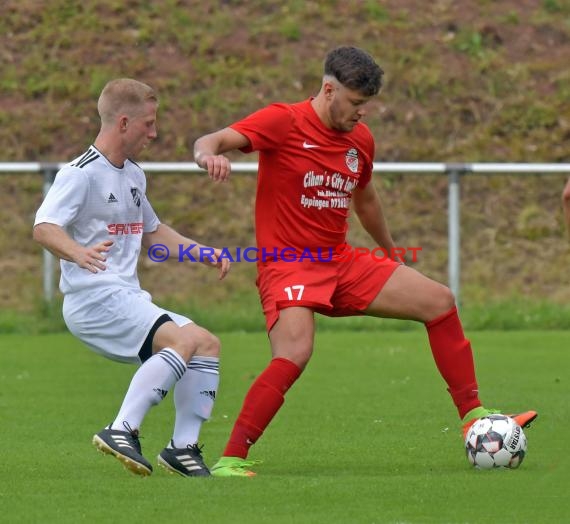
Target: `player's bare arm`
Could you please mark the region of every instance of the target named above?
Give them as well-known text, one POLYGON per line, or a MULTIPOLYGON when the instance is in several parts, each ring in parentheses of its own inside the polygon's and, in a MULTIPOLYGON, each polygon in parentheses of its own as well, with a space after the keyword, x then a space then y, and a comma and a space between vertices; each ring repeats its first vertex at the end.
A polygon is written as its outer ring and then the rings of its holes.
POLYGON ((33 230, 33 238, 45 248, 59 258, 75 263, 80 267, 94 273, 105 270, 106 254, 114 243, 110 240, 101 242, 93 246, 84 247, 75 241, 59 225, 48 223, 40 223, 35 226, 33 230))
POLYGON ((222 250, 201 244, 189 238, 182 235, 166 224, 159 224, 158 228, 153 232, 144 233, 142 240, 143 247, 148 248, 155 244, 163 244, 172 252, 177 252, 181 245, 187 247, 194 245, 194 247, 189 251, 192 256, 208 267, 219 268, 219 280, 223 279, 228 273, 230 269, 230 260, 226 257, 221 259, 222 250), (209 256, 204 256, 205 251, 209 256), (213 251, 211 255, 208 254, 213 251))
POLYGON ((395 245, 388 228, 380 198, 372 182, 369 182, 365 188, 356 188, 353 193, 353 201, 354 209, 363 227, 376 243, 387 250, 391 250, 395 245))
POLYGON ((194 144, 194 160, 199 166, 207 171, 210 178, 216 182, 225 182, 229 178, 231 171, 231 164, 228 158, 223 155, 225 152, 242 148, 249 145, 249 140, 243 135, 227 127, 216 132, 205 135, 198 139, 194 144))
POLYGON ((565 219, 566 227, 569 240, 570 238, 570 178, 569 178, 563 191, 562 196, 562 200, 565 219))

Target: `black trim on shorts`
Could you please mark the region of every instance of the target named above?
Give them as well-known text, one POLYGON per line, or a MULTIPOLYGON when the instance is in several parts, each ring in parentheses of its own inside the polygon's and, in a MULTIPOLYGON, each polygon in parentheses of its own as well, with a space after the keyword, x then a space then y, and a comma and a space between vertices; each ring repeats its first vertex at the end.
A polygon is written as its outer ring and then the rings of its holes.
POLYGON ((138 355, 143 363, 147 360, 152 356, 152 344, 154 336, 159 327, 165 323, 174 320, 167 314, 162 314, 156 321, 150 330, 145 340, 142 345, 138 355))

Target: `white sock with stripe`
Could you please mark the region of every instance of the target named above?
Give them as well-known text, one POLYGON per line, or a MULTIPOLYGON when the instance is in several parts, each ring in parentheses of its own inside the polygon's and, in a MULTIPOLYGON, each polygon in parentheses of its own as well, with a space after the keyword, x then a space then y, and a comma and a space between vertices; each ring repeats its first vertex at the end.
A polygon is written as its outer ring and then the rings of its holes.
POLYGON ((173 386, 186 372, 186 362, 177 352, 170 348, 164 348, 146 361, 137 371, 133 377, 118 414, 110 429, 125 431, 125 421, 132 430, 139 428, 144 417, 151 407, 159 403, 173 386))
POLYGON ((197 443, 202 423, 210 418, 219 384, 219 357, 210 357, 194 356, 188 364, 188 368, 182 379, 177 382, 174 389, 174 398, 176 413, 175 426, 172 440, 168 447, 184 448, 188 445, 197 443))

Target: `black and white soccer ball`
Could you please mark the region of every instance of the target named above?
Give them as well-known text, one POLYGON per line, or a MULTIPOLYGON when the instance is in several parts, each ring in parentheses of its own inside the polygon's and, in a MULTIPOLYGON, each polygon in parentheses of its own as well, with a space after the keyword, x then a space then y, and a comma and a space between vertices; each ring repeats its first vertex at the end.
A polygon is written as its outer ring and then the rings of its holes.
POLYGON ((527 440, 522 428, 515 420, 505 415, 495 414, 477 420, 470 428, 465 439, 465 446, 467 457, 471 465, 481 469, 504 468, 519 468, 527 452, 527 440))

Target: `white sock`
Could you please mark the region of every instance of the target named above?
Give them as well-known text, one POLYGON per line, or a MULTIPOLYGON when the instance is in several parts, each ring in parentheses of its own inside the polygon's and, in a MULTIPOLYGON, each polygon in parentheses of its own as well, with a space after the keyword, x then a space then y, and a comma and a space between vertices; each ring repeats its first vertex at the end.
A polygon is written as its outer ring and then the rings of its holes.
POLYGON ((133 377, 118 414, 110 429, 125 431, 125 423, 134 430, 139 428, 144 417, 151 407, 159 403, 178 380, 186 373, 186 362, 177 352, 170 348, 164 348, 146 361, 137 371, 133 377))
POLYGON ((181 448, 197 443, 202 423, 210 418, 219 383, 219 358, 197 356, 192 358, 188 364, 188 368, 185 374, 176 384, 174 391, 174 400, 176 412, 175 424, 172 442, 169 446, 181 448))

